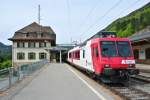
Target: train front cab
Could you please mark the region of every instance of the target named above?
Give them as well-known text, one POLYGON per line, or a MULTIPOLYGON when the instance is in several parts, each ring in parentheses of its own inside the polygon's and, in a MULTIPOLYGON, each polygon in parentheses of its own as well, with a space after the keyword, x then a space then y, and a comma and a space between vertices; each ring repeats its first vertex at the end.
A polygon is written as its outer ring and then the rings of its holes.
POLYGON ((93 66, 96 74, 100 76, 103 76, 109 78, 109 79, 114 81, 120 79, 118 80, 128 81, 128 80, 131 75, 135 75, 139 73, 139 70, 135 68, 135 62, 133 54, 131 45, 129 40, 128 39, 114 38, 110 38, 106 39, 96 39, 91 45, 92 52, 93 66))

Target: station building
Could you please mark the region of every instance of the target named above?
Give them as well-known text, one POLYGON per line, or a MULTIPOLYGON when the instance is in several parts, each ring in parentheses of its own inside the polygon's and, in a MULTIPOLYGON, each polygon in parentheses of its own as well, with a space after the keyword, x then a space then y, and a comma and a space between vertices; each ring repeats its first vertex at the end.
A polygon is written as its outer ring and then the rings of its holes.
POLYGON ((54 54, 49 52, 50 51, 44 50, 56 46, 56 35, 54 31, 48 26, 44 26, 40 25, 35 22, 34 22, 29 25, 15 32, 14 36, 11 38, 8 39, 13 42, 12 45, 12 60, 13 66, 19 66, 23 64, 26 64, 35 62, 46 59, 50 61, 50 60, 54 58, 55 56, 54 54))
POLYGON ((131 40, 134 52, 134 55, 137 63, 146 64, 150 64, 150 26, 149 26, 145 29, 144 29, 137 33, 129 37, 130 41, 131 40))
POLYGON ((15 32, 14 36, 11 38, 8 39, 13 42, 12 45, 12 63, 14 67, 17 67, 22 65, 25 64, 33 63, 39 61, 45 60, 45 59, 49 61, 50 62, 60 62, 65 61, 67 55, 67 51, 73 47, 75 46, 72 44, 56 44, 56 35, 55 33, 50 26, 44 26, 37 24, 39 23, 34 22, 29 25, 28 25, 21 29, 15 32))

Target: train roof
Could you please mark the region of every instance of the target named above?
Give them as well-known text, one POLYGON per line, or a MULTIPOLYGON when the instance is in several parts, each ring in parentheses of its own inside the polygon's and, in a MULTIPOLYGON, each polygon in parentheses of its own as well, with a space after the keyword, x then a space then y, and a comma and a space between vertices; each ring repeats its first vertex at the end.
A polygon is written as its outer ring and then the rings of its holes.
POLYGON ((79 46, 77 46, 68 51, 70 52, 78 50, 80 50, 81 47, 79 46))
POLYGON ((129 39, 127 38, 123 38, 118 37, 114 38, 95 38, 91 40, 94 41, 92 40, 104 41, 102 40, 109 41, 129 41, 129 39))
POLYGON ((110 31, 102 31, 104 30, 97 32, 97 33, 83 42, 84 43, 78 44, 82 46, 82 45, 86 45, 87 41, 97 38, 106 38, 108 34, 109 35, 114 35, 116 38, 117 36, 116 32, 110 31))

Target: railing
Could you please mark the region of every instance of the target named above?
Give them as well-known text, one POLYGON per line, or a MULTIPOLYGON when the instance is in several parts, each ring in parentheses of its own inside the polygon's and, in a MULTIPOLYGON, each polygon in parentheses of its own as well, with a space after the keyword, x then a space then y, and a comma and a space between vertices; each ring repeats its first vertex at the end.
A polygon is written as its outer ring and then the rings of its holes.
POLYGON ((42 61, 30 64, 23 65, 17 68, 12 67, 8 68, 7 68, 0 70, 0 91, 3 91, 9 88, 12 88, 10 87, 19 81, 22 80, 27 76, 31 75, 31 74, 45 66, 45 65, 49 62, 45 60, 43 61, 42 61))

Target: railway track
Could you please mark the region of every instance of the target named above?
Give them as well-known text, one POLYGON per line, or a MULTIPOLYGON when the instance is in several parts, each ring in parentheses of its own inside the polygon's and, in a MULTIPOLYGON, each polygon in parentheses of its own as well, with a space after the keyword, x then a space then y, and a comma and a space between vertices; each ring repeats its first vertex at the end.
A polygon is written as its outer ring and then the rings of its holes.
POLYGON ((150 83, 150 74, 148 73, 144 73, 137 75, 132 77, 132 78, 143 81, 148 82, 150 83))
MULTIPOLYGON (((149 80, 145 78, 141 79, 143 78, 138 78, 138 76, 134 77, 131 77, 131 78, 128 84, 106 84, 102 83, 99 79, 95 78, 92 80, 95 81, 106 88, 110 90, 117 95, 119 95, 122 99, 127 100, 150 100, 150 82, 146 80, 149 80)), ((81 71, 81 70, 75 67, 73 68, 75 68, 81 72, 88 77, 91 78, 89 74, 88 76, 87 72, 86 74, 85 71, 81 71)))
POLYGON ((111 90, 125 99, 130 100, 150 100, 150 94, 147 93, 135 88, 129 87, 121 87, 115 86, 117 87, 114 86, 109 87, 111 88, 111 90))
POLYGON ((99 83, 102 84, 107 88, 109 89, 114 93, 118 95, 124 99, 127 100, 150 100, 150 83, 147 79, 143 78, 145 79, 140 78, 142 77, 138 78, 138 75, 135 79, 135 77, 131 77, 129 83, 125 84, 107 84, 99 83))

